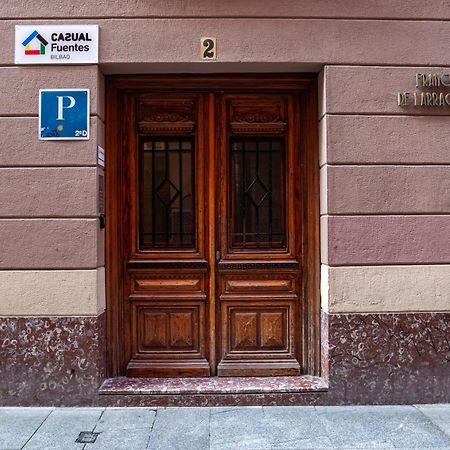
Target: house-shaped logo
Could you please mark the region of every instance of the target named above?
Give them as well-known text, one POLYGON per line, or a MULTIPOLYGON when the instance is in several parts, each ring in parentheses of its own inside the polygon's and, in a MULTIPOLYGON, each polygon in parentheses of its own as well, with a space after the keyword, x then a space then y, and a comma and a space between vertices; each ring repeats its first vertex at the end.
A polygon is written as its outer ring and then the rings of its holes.
POLYGON ((33 31, 22 43, 25 48, 25 55, 45 55, 45 49, 49 42, 43 38, 37 31, 33 31), (35 43, 37 45, 32 45, 35 43))

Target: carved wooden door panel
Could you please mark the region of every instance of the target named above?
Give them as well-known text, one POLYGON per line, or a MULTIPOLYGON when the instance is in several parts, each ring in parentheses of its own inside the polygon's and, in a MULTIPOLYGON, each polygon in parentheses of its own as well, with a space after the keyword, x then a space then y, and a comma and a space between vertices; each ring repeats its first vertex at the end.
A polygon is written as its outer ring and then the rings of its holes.
POLYGON ((127 111, 131 128, 128 132, 128 165, 124 169, 127 175, 127 197, 129 209, 125 211, 127 228, 124 232, 126 269, 125 302, 125 329, 128 355, 127 376, 207 376, 211 373, 208 358, 207 314, 210 281, 207 251, 210 237, 205 221, 207 212, 205 199, 206 161, 204 114, 205 98, 204 94, 144 94, 128 96, 127 111))
POLYGON ((300 373, 301 311, 301 274, 300 269, 301 203, 298 150, 298 101, 294 95, 225 94, 221 97, 220 126, 220 186, 219 229, 217 235, 217 298, 220 327, 220 361, 218 365, 218 375, 231 376, 246 375, 294 375, 300 373))
POLYGON ((124 226, 122 233, 125 270, 124 297, 124 329, 126 370, 127 376, 239 376, 294 375, 301 373, 302 338, 301 211, 298 99, 295 93, 284 94, 190 93, 137 93, 128 95, 125 110, 129 125, 126 144, 127 152, 124 168, 124 226))

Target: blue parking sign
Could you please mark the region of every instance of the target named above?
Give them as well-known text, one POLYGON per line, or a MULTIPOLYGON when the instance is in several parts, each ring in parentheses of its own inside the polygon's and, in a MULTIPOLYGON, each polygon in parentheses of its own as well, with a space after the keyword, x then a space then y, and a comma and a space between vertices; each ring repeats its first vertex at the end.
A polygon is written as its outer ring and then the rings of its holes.
POLYGON ((89 89, 41 89, 39 92, 39 140, 89 140, 89 89))

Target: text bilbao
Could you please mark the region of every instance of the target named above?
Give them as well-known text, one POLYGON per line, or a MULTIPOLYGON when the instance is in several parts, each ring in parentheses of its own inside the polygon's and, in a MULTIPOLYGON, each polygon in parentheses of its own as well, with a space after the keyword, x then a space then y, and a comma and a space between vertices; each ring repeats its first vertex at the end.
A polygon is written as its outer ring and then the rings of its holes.
POLYGON ((69 32, 65 33, 51 33, 51 50, 54 51, 64 52, 85 51, 90 51, 90 45, 86 42, 92 42, 92 39, 87 32, 85 33, 76 33, 69 32), (65 44, 66 42, 71 43, 69 44, 65 44))

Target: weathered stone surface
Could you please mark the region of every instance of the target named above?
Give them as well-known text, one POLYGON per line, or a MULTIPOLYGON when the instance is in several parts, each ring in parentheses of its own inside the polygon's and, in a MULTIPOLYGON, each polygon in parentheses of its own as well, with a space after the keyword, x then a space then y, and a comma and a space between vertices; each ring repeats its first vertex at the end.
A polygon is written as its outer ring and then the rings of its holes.
POLYGON ((2 140, 0 155, 0 167, 35 166, 95 166, 97 162, 97 141, 103 139, 103 126, 101 120, 97 117, 91 117, 90 128, 91 140, 74 142, 66 141, 42 141, 38 139, 38 121, 36 117, 0 117, 0 133, 2 140))
POLYGON ((321 201, 322 214, 425 214, 450 213, 450 166, 351 166, 328 166, 321 169, 325 174, 321 176, 321 180, 326 177, 326 182, 321 183, 323 188, 327 190, 327 201, 321 201))
POLYGON ((0 242, 2 242, 2 251, 0 255, 0 268, 9 269, 93 269, 104 264, 99 260, 102 258, 101 245, 98 238, 98 219, 1 219, 0 224, 0 242))
MULTIPOLYGON (((416 73, 449 73, 450 69, 445 67, 382 67, 342 66, 326 66, 325 71, 325 109, 322 113, 343 114, 365 114, 369 115, 378 114, 400 115, 409 114, 421 116, 428 115, 450 115, 450 107, 416 107, 412 106, 402 107, 397 105, 397 92, 416 92, 416 73)), ((410 45, 415 46, 415 42, 409 34, 410 45)), ((419 33, 425 35, 426 31, 419 33)), ((442 65, 448 64, 442 61, 442 65)), ((440 89, 446 93, 449 91, 440 89)), ((398 48, 396 44, 392 47, 398 48)))
MULTIPOLYGON (((0 387, 0 403, 6 405, 80 405, 147 406, 264 405, 373 404, 445 403, 450 401, 450 381, 448 347, 450 336, 450 313, 399 313, 393 314, 330 314, 329 321, 330 390, 326 392, 255 393, 127 395, 98 395, 98 385, 104 377, 104 335, 102 318, 3 318, 0 322, 0 360, 9 363, 0 367, 0 387)), ((177 417, 180 433, 196 419, 199 430, 196 436, 203 436, 205 418, 194 412, 192 417, 177 417)), ((160 425, 158 442, 167 447, 167 442, 179 443, 178 437, 165 434, 165 426, 171 413, 167 412, 160 425)), ((233 378, 232 383, 238 383, 239 379, 233 378)), ((231 436, 227 442, 234 441, 231 436)))
POLYGON ((227 408, 215 408, 211 410, 211 430, 210 434, 211 440, 210 448, 215 450, 224 449, 273 449, 270 434, 270 429, 269 424, 261 407, 250 407, 238 410, 227 408))
POLYGON ((328 280, 328 293, 329 311, 333 313, 403 312, 436 311, 450 311, 450 265, 414 265, 412 266, 369 266, 347 267, 324 267, 322 271, 328 280))
POLYGON ((330 394, 336 404, 390 404, 427 403, 447 403, 450 399, 449 343, 450 337, 450 313, 398 313, 394 314, 329 314, 330 380, 330 394))
POLYGON ((85 444, 75 442, 81 431, 91 431, 94 427, 103 412, 101 408, 76 408, 74 409, 60 409, 54 410, 51 414, 28 442, 24 449, 29 450, 33 449, 37 450, 48 449, 52 449, 57 450, 62 448, 70 450, 74 449, 83 449, 85 444))
POLYGON ((447 3, 443 0, 435 0, 432 8, 424 8, 422 3, 418 0, 398 0, 394 3, 389 0, 380 0, 375 3, 369 0, 363 0, 356 2, 325 0, 316 0, 312 2, 305 0, 269 0, 263 3, 258 0, 253 0, 242 2, 225 3, 220 1, 200 0, 170 0, 166 1, 154 0, 150 1, 130 0, 126 2, 119 0, 111 0, 94 4, 88 0, 83 0, 75 4, 69 0, 52 0, 35 4, 31 9, 25 0, 18 0, 12 3, 1 3, 0 8, 0 18, 30 18, 37 17, 56 18, 97 17, 101 16, 110 17, 165 17, 169 16, 198 17, 236 16, 267 17, 279 16, 294 17, 318 17, 365 18, 434 19, 449 19, 450 15, 447 3))
POLYGON ((264 417, 268 425, 270 438, 274 449, 311 449, 315 448, 326 449, 330 449, 334 448, 314 407, 297 407, 289 406, 287 407, 263 407, 264 417))
MULTIPOLYGON (((98 92, 101 87, 103 77, 95 65, 87 66, 30 66, 0 67, 0 115, 7 116, 19 116, 38 115, 39 95, 39 89, 52 88, 90 88, 90 113, 104 118, 104 108, 102 95, 98 92)), ((13 39, 9 42, 14 42, 14 26, 6 39, 13 39)), ((36 123, 36 140, 38 125, 36 123)), ((12 59, 8 64, 14 64, 12 59)), ((0 40, 2 34, 0 29, 0 40)), ((8 48, 13 49, 12 45, 8 48)))
POLYGON ((105 375, 104 315, 95 317, 0 318, 0 325, 0 396, 0 405, 11 404, 23 406, 46 405, 72 406, 77 405, 95 405, 98 386, 105 375))
POLYGON ((428 264, 432 263, 443 264, 450 262, 450 247, 449 243, 450 229, 450 215, 435 216, 421 215, 419 216, 325 216, 321 218, 322 230, 326 230, 324 234, 326 250, 322 256, 324 263, 337 266, 342 265, 401 264, 428 264))
POLYGON ((125 409, 109 409, 105 410, 95 428, 95 431, 102 432, 112 429, 121 430, 131 430, 147 428, 152 428, 156 413, 156 408, 131 408, 133 407, 125 409))
POLYGON ((23 447, 45 420, 52 411, 52 408, 36 408, 28 409, 16 407, 12 407, 8 408, 0 408, 0 449, 22 449, 23 447))
MULTIPOLYGON (((288 63, 292 65, 284 70, 296 71, 308 69, 318 71, 323 64, 414 65, 450 65, 450 57, 440 50, 450 46, 450 25, 448 21, 423 21, 311 19, 285 19, 253 20, 246 18, 231 18, 226 20, 214 17, 209 19, 206 27, 204 19, 198 18, 187 19, 182 16, 175 18, 94 19, 83 22, 99 24, 100 30, 100 46, 99 58, 100 64, 161 63, 199 63, 199 37, 210 34, 216 36, 220 44, 215 71, 219 71, 217 66, 223 63, 288 63), (144 41, 146 45, 136 45, 144 41)), ((380 95, 396 102, 395 89, 406 90, 414 88, 414 83, 407 75, 397 83, 391 84, 388 76, 385 82, 379 80, 374 91, 371 82, 376 82, 375 77, 370 77, 363 86, 358 86, 357 78, 349 77, 347 87, 344 81, 336 87, 343 90, 342 95, 355 91, 352 96, 358 96, 359 103, 367 104, 380 95)), ((0 24, 0 41, 14 42, 15 19, 0 24)), ((14 64, 14 49, 12 45, 6 47, 0 56, 0 64, 14 64)), ((234 71, 246 70, 240 65, 234 71)), ((275 71, 281 69, 274 64, 275 71)), ((436 69, 426 68, 427 72, 436 69)))
POLYGON ((104 267, 96 270, 40 270, 36 271, 26 270, 18 271, 14 270, 0 271, 0 285, 4 288, 0 289, 0 315, 7 316, 63 316, 96 315, 104 310, 104 288, 105 278, 104 267))
POLYGON ((134 450, 142 450, 147 448, 151 433, 151 427, 143 428, 139 428, 131 430, 125 430, 120 428, 112 428, 101 432, 94 443, 84 447, 85 449, 100 450, 107 450, 116 449, 120 445, 119 449, 134 450))
POLYGON ((162 449, 184 450, 187 445, 193 450, 208 448, 209 444, 209 410, 205 408, 191 408, 187 409, 166 409, 158 411, 153 428, 148 447, 152 449, 162 449))
POLYGON ((426 416, 430 420, 445 433, 449 436, 449 444, 450 442, 450 409, 449 405, 435 404, 437 405, 416 405, 420 412, 426 416))
POLYGON ((360 116, 350 115, 328 115, 323 122, 322 133, 322 141, 321 164, 426 164, 450 164, 450 154, 447 143, 450 132, 450 122, 448 117, 410 116, 390 116, 364 115, 360 116))
POLYGON ((358 407, 317 407, 318 418, 324 425, 327 433, 333 444, 333 448, 377 449, 382 448, 386 449, 399 448, 432 448, 448 446, 448 437, 430 421, 425 419, 419 411, 408 406, 392 408, 388 406, 371 407, 367 406, 358 407))
POLYGON ((104 449, 108 450, 119 447, 131 450, 141 450, 146 448, 149 441, 156 414, 156 409, 144 408, 128 408, 124 409, 114 408, 104 410, 95 428, 94 432, 99 433, 95 443, 89 444, 89 448, 96 450, 104 449))
POLYGON ((98 174, 96 168, 64 168, 14 168, 0 169, 0 217, 98 217, 98 174))

